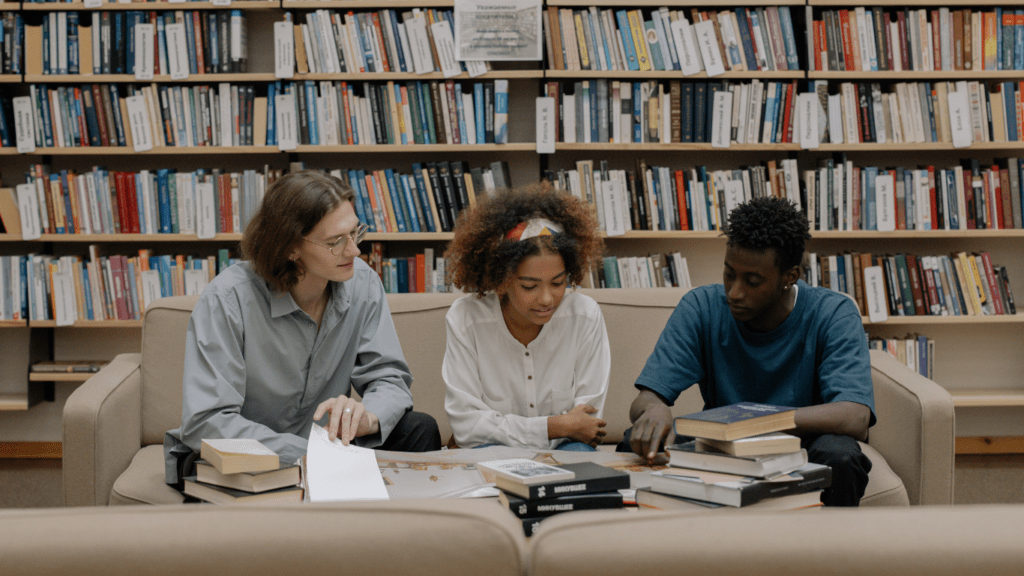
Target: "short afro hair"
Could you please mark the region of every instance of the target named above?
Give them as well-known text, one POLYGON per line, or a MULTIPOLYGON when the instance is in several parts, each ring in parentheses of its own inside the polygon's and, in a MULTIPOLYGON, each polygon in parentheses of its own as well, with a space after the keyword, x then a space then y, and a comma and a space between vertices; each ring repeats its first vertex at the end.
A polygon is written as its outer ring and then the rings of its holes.
POLYGON ((498 291, 510 281, 524 258, 544 252, 560 255, 564 261, 567 281, 575 286, 581 283, 591 267, 602 254, 604 245, 598 231, 597 221, 592 208, 571 195, 538 185, 525 189, 510 189, 497 191, 485 198, 478 199, 475 208, 464 210, 459 216, 453 239, 446 251, 449 281, 458 288, 467 292, 474 292, 482 298, 489 291, 498 291), (508 240, 505 234, 521 223, 541 216, 562 226, 564 232, 546 236, 538 236, 521 241, 508 240))
POLYGON ((801 264, 805 247, 805 242, 811 238, 808 220, 790 200, 773 197, 753 198, 731 210, 725 232, 729 245, 747 249, 764 251, 771 248, 776 250, 776 264, 782 272, 801 264))

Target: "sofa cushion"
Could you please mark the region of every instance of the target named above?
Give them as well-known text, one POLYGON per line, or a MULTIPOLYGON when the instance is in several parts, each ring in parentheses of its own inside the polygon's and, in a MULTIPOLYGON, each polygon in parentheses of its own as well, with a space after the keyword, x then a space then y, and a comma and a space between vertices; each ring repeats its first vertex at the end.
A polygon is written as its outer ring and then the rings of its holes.
POLYGON ((900 477, 896 475, 882 455, 870 445, 864 443, 860 443, 862 451, 872 461, 872 468, 869 474, 869 481, 861 501, 861 506, 910 506, 907 490, 900 477))
POLYGON ((319 505, 209 506, 82 508, 36 511, 0 511, 0 555, 5 573, 60 576, 127 575, 170 576, 174 575, 249 576, 256 574, 336 575, 413 574, 420 576, 522 576, 526 545, 521 525, 495 503, 466 500, 427 500, 319 505))
POLYGON ((136 454, 128 468, 115 482, 111 491, 109 505, 160 504, 181 504, 184 499, 181 493, 167 485, 165 481, 164 452, 162 443, 144 447, 136 454))

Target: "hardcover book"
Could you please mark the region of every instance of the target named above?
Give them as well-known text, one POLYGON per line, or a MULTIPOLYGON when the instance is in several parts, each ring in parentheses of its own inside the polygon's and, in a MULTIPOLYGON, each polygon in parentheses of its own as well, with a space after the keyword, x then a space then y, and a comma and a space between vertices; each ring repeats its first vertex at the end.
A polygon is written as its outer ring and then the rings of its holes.
POLYGON ((573 479, 529 485, 524 485, 499 476, 495 478, 495 484, 500 489, 528 500, 535 500, 551 498, 572 494, 582 494, 613 491, 629 488, 630 478, 628 473, 589 462, 566 464, 559 466, 576 474, 573 479))
POLYGON ((281 488, 297 485, 300 481, 299 467, 295 465, 262 472, 243 472, 231 474, 222 474, 211 464, 201 461, 196 461, 196 480, 201 483, 214 485, 250 493, 260 493, 281 488))
POLYGON ((255 472, 275 470, 280 467, 279 456, 257 440, 245 438, 239 439, 202 439, 200 457, 211 464, 220 474, 232 474, 242 472, 255 472))
POLYGON ((301 502, 303 498, 303 488, 296 486, 290 486, 260 493, 255 493, 202 483, 197 481, 196 476, 184 477, 184 493, 204 501, 220 505, 242 503, 281 501, 296 502, 301 502))
POLYGON ((741 507, 756 503, 766 499, 824 489, 831 484, 831 467, 810 463, 789 474, 765 480, 749 477, 678 468, 669 468, 651 473, 651 490, 658 493, 674 495, 736 507, 741 507))
POLYGON ((674 418, 675 431, 678 435, 719 440, 734 440, 765 433, 791 429, 795 427, 794 418, 796 408, 748 402, 743 402, 674 418))
POLYGON ((726 453, 738 456, 753 456, 765 454, 776 454, 799 451, 800 447, 800 438, 789 434, 779 432, 758 435, 731 441, 722 441, 704 438, 698 439, 697 443, 709 446, 726 453))
MULTIPOLYGON (((636 502, 639 510, 683 510, 696 512, 718 510, 722 508, 732 509, 726 505, 689 498, 656 492, 647 486, 636 490, 636 502)), ((821 507, 821 490, 815 490, 802 493, 770 498, 745 506, 743 510, 780 510, 813 509, 821 507)))
POLYGON ((736 456, 719 451, 698 441, 692 441, 684 443, 666 446, 670 459, 669 466, 748 476, 766 478, 788 473, 801 467, 807 463, 807 452, 801 449, 795 452, 750 456, 736 456))
POLYGON ((525 458, 510 459, 479 462, 476 467, 485 473, 492 473, 496 478, 501 478, 525 486, 575 479, 575 474, 571 471, 525 458))
POLYGON ((564 512, 595 509, 617 509, 623 507, 623 494, 617 491, 586 494, 574 494, 540 500, 529 500, 504 492, 499 492, 499 500, 503 506, 508 507, 517 517, 524 518, 546 517, 564 512))

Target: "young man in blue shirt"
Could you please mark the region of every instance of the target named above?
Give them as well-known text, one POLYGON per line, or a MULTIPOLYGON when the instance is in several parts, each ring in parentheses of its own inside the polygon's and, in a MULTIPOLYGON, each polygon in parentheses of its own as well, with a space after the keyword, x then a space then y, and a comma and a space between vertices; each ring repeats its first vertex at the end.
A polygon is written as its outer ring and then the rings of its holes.
POLYGON ((618 449, 653 459, 666 440, 674 443, 672 405, 681 392, 697 382, 707 409, 745 401, 796 407, 796 428, 790 432, 800 437, 811 461, 833 467, 832 485, 821 498, 828 506, 857 506, 866 486, 871 463, 856 442, 866 440, 869 427, 875 420, 868 348, 857 306, 847 296, 824 288, 811 287, 799 279, 805 241, 810 238, 807 220, 789 201, 775 198, 758 198, 738 206, 730 214, 725 234, 728 238, 722 283, 690 290, 676 307, 635 385, 641 391, 630 407, 632 426, 618 449))

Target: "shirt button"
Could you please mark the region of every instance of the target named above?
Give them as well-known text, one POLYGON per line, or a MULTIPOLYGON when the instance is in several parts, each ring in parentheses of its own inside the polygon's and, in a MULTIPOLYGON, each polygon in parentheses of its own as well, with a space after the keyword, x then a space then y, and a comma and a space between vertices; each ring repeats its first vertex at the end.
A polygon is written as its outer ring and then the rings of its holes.
POLYGON ((528 351, 526 352, 525 353, 526 356, 530 356, 530 354, 528 351))
POLYGON ((313 328, 315 323, 311 322, 309 324, 310 329, 311 328, 313 328))
POLYGON ((534 404, 531 403, 529 406, 530 408, 534 408, 534 404))
POLYGON ((532 375, 530 375, 526 378, 528 378, 528 380, 532 380, 532 375))

